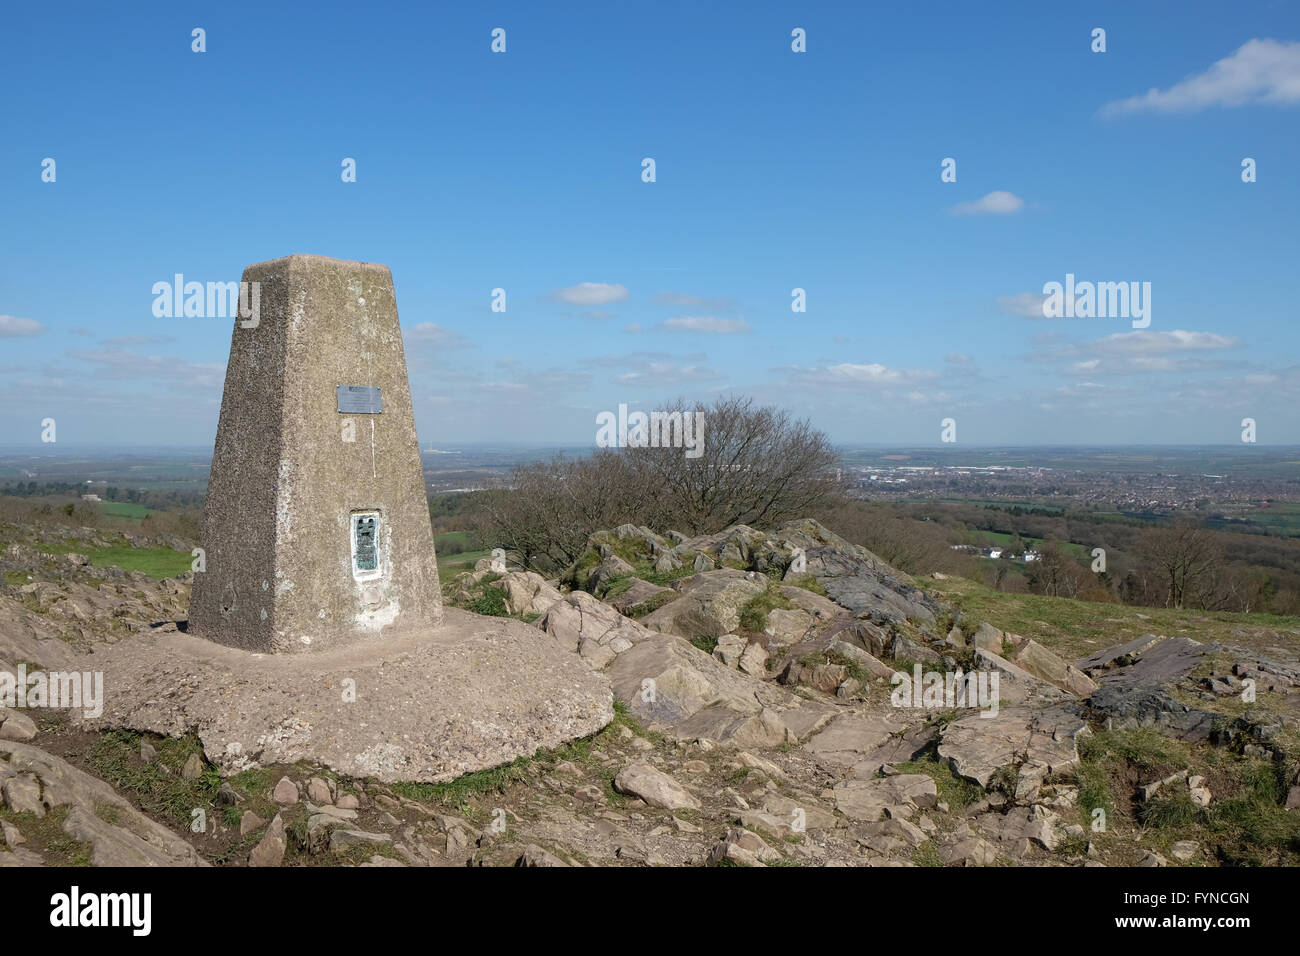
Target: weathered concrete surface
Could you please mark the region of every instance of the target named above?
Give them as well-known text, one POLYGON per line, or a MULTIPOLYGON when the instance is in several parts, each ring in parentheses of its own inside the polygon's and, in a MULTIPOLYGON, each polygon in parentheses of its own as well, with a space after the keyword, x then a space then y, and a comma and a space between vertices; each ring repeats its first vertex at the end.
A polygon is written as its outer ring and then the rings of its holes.
POLYGON ((324 651, 371 639, 427 631, 441 620, 441 595, 391 274, 386 266, 296 254, 247 267, 243 281, 260 283, 260 308, 255 328, 236 319, 202 527, 207 570, 195 576, 190 613, 190 632, 217 642, 261 652, 324 651), (353 574, 351 514, 379 512, 378 575, 353 574), (383 405, 379 415, 338 412, 338 386, 380 387, 383 405))
POLYGON ((105 712, 88 727, 121 727, 172 735, 196 730, 209 760, 230 772, 261 764, 314 760, 342 774, 393 781, 441 782, 594 733, 614 719, 610 681, 578 657, 522 622, 447 609, 443 627, 429 633, 308 655, 255 654, 184 634, 151 635, 97 650, 90 662, 105 673, 105 712), (355 701, 345 701, 345 692, 355 687, 355 701))

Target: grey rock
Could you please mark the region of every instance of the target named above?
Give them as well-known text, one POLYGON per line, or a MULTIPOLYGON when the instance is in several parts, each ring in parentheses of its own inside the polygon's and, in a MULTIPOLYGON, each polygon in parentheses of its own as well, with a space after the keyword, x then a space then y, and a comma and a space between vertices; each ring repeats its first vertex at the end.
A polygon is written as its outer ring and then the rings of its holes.
POLYGON ((277 783, 273 790, 271 797, 272 801, 283 806, 291 805, 297 803, 299 799, 299 791, 297 785, 287 777, 282 777, 277 783))
POLYGON ((337 828, 331 831, 329 844, 331 852, 337 852, 352 846, 361 845, 379 845, 391 843, 391 838, 389 834, 342 828, 337 828))
POLYGON ((271 822, 262 838, 252 851, 249 860, 249 866, 260 867, 277 867, 282 863, 287 847, 284 822, 282 817, 278 812, 271 822))
POLYGON ((328 784, 321 777, 313 777, 308 780, 307 787, 307 798, 317 804, 328 804, 332 802, 332 796, 330 792, 328 784))
POLYGON ((550 852, 530 843, 516 860, 516 867, 568 867, 569 865, 550 852))
POLYGON ((624 767, 614 779, 613 786, 619 792, 638 797, 650 805, 671 810, 682 809, 698 809, 701 805, 699 801, 671 777, 644 761, 636 761, 624 767))
POLYGON ((0 829, 2 831, 5 844, 12 849, 26 842, 26 840, 16 826, 6 821, 0 821, 0 829))
POLYGON ((23 712, 8 708, 0 708, 0 738, 19 741, 27 741, 33 739, 37 733, 37 728, 35 722, 23 712))
POLYGON ((0 786, 0 791, 4 798, 5 805, 15 813, 29 812, 39 817, 45 816, 45 807, 41 800, 41 791, 40 782, 34 773, 22 773, 5 779, 0 786))
POLYGON ((715 865, 725 860, 738 865, 747 866, 764 866, 768 863, 781 859, 781 854, 772 848, 756 834, 743 828, 734 828, 727 833, 725 837, 714 846, 708 857, 708 862, 715 865))

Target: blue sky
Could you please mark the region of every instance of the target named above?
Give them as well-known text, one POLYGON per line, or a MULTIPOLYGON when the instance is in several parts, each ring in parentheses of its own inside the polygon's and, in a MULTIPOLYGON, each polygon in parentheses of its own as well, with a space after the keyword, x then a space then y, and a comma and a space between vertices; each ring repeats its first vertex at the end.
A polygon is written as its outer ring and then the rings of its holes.
POLYGON ((4 133, 0 146, 0 445, 38 443, 42 418, 56 418, 60 450, 91 444, 211 446, 231 334, 229 319, 154 318, 152 285, 179 273, 198 281, 236 280, 246 264, 299 252, 386 263, 394 274, 422 446, 478 440, 594 443, 597 412, 740 392, 810 418, 840 443, 935 444, 942 418, 955 417, 960 444, 1238 443, 1242 417, 1256 418, 1260 443, 1300 443, 1300 348, 1294 280, 1300 247, 1300 14, 1292 3, 984 4, 715 3, 317 4, 227 4, 19 5, 8 8, 0 48, 4 133), (1044 285, 1070 273, 1080 281, 1151 282, 1151 326, 1138 330, 1126 318, 1031 318, 1044 285), (957 182, 940 182, 943 158, 957 160, 957 182), (807 30, 807 53, 791 51, 793 28, 807 30), (357 160, 357 182, 341 182, 343 158, 357 160), (806 289, 807 312, 790 311, 793 288, 806 289), (1242 183, 1242 158, 1256 160, 1257 182, 1242 183), (506 29, 506 53, 490 51, 494 27, 506 29), (206 53, 191 52, 193 27, 206 30, 206 53), (507 312, 489 309, 496 287, 506 289, 507 312), (642 182, 642 158, 655 159, 657 181, 642 182), (1095 27, 1106 29, 1106 53, 1091 52, 1095 27), (41 181, 44 158, 56 160, 56 182, 41 181))

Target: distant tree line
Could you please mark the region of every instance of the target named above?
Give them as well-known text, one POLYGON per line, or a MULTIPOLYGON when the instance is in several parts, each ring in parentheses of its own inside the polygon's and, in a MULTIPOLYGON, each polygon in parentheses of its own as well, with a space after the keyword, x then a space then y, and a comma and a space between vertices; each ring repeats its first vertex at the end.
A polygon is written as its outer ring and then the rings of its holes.
POLYGON ((90 493, 99 495, 102 500, 138 504, 153 510, 166 510, 201 507, 204 497, 203 491, 188 489, 143 489, 131 487, 53 481, 41 482, 29 481, 6 484, 0 487, 0 495, 29 498, 34 497, 44 497, 79 496, 90 493))
POLYGON ((74 494, 78 495, 82 493, 85 485, 66 482, 41 482, 29 481, 27 482, 7 483, 0 488, 0 494, 18 497, 57 496, 74 494))

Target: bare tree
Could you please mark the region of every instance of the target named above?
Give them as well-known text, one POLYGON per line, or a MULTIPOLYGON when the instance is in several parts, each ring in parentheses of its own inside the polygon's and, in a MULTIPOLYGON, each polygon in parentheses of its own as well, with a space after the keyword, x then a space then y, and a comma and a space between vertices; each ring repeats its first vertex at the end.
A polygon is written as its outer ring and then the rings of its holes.
POLYGON ((1223 566, 1223 558, 1210 533, 1190 521, 1180 521, 1170 525, 1152 530, 1142 542, 1140 551, 1144 559, 1160 577, 1166 589, 1166 605, 1178 608, 1189 606, 1207 607, 1217 603, 1216 594, 1219 574, 1223 566))
POLYGON ((1054 597, 1077 598, 1088 584, 1087 572, 1066 552, 1059 541, 1045 541, 1039 549, 1039 557, 1032 565, 1027 574, 1030 591, 1054 597))
POLYGON ((840 458, 825 435, 805 420, 792 420, 786 412, 774 407, 755 407, 751 398, 724 398, 707 407, 676 402, 667 409, 669 414, 693 415, 702 425, 702 440, 699 457, 687 457, 680 448, 633 447, 626 452, 638 472, 649 475, 659 495, 658 523, 691 534, 709 533, 739 523, 763 527, 806 516, 838 488, 835 467, 840 458))
POLYGON ((495 489, 484 496, 482 534, 485 544, 512 552, 525 567, 549 573, 573 563, 586 549, 588 536, 595 530, 640 520, 650 505, 651 488, 643 476, 637 474, 626 457, 614 450, 598 450, 591 457, 574 459, 558 456, 551 461, 519 466, 513 471, 507 487, 495 489))
POLYGON ((515 468, 505 487, 484 496, 482 533, 486 545, 511 550, 524 566, 546 572, 569 565, 584 553, 591 532, 629 522, 694 534, 710 533, 740 523, 767 527, 811 514, 839 487, 835 471, 839 457, 823 433, 775 408, 755 407, 751 399, 724 398, 709 406, 676 402, 664 411, 639 446, 620 450, 602 449, 580 459, 559 459, 515 468), (688 415, 693 443, 682 441, 688 415))

